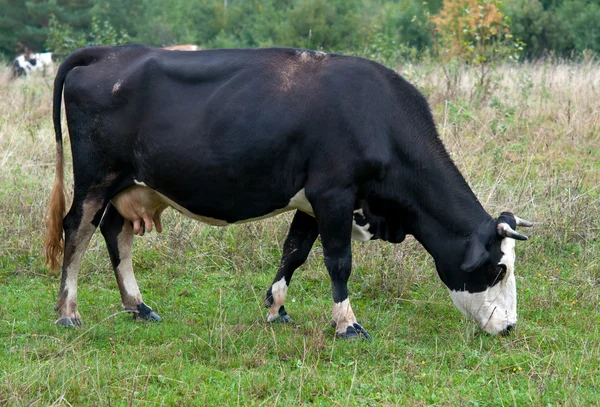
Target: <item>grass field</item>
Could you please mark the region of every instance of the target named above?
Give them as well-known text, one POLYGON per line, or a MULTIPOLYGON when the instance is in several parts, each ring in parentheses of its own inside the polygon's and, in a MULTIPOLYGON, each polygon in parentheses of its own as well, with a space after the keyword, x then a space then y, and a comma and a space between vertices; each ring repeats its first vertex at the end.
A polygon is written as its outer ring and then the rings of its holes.
MULTIPOLYGON (((134 239, 134 268, 145 300, 165 321, 152 324, 136 323, 123 312, 104 242, 98 232, 93 238, 80 274, 79 306, 85 325, 80 329, 63 329, 54 325, 59 275, 50 275, 43 265, 44 214, 54 172, 54 137, 51 121, 51 77, 40 77, 8 82, 6 69, 0 83, 0 405, 19 406, 290 405, 523 406, 600 406, 600 66, 591 60, 575 64, 557 62, 499 67, 486 94, 476 85, 475 72, 466 68, 446 77, 439 67, 406 65, 397 69, 428 94, 443 140, 472 188, 488 211, 496 216, 504 209, 536 222, 528 242, 517 242, 517 276, 520 323, 509 337, 491 337, 458 312, 435 272, 431 258, 412 238, 400 245, 372 242, 354 245, 354 269, 349 288, 355 314, 373 336, 373 341, 337 341, 330 326, 331 288, 318 242, 292 283, 285 306, 296 322, 288 325, 267 325, 262 300, 276 270, 290 218, 289 214, 251 224, 221 228, 198 224, 168 210, 163 220, 167 232, 134 239)), ((68 155, 66 174, 72 169, 68 155)))

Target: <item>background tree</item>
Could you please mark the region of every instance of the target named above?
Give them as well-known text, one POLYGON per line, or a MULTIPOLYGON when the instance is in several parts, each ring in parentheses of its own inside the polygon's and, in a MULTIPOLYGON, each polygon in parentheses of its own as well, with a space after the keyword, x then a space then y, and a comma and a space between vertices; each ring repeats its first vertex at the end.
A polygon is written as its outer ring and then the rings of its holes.
POLYGON ((60 21, 70 25, 75 30, 85 30, 89 28, 92 20, 91 10, 93 5, 93 0, 0 0, 0 9, 4 10, 0 21, 0 52, 11 57, 25 47, 37 52, 45 50, 44 44, 48 35, 48 26, 51 15, 55 15, 60 21))
POLYGON ((564 55, 573 52, 580 52, 588 50, 600 53, 600 5, 597 0, 567 0, 562 2, 555 12, 556 29, 552 31, 551 42, 556 50, 564 55))
POLYGON ((551 24, 549 24, 552 19, 552 15, 544 10, 543 4, 538 0, 513 0, 506 4, 504 11, 510 18, 512 32, 515 37, 519 38, 526 44, 525 49, 525 55, 529 57, 539 57, 549 45, 548 34, 548 29, 551 24))
POLYGON ((495 0, 342 0, 43 0, 0 0, 0 53, 11 59, 23 46, 39 52, 46 50, 44 44, 59 44, 54 37, 48 43, 50 15, 54 15, 57 23, 70 28, 70 39, 88 35, 93 29, 93 20, 101 30, 105 23, 117 33, 128 32, 131 41, 157 46, 173 45, 179 43, 194 43, 206 48, 227 47, 289 46, 304 47, 371 56, 386 62, 417 57, 433 48, 435 39, 429 25, 435 19, 446 30, 454 30, 456 41, 447 43, 452 55, 460 55, 463 61, 467 55, 488 58, 483 50, 494 51, 486 44, 499 44, 498 39, 504 34, 502 24, 510 24, 512 35, 524 39, 526 56, 534 59, 547 53, 569 56, 588 50, 600 53, 600 6, 597 0, 504 0, 505 5, 495 0), (477 17, 483 11, 488 20, 477 17), (456 29, 461 25, 465 32, 456 29))

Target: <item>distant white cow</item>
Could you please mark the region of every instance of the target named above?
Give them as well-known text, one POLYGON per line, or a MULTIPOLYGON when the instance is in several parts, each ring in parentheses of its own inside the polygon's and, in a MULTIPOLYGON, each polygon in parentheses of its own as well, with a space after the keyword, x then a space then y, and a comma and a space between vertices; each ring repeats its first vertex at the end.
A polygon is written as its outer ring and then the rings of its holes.
POLYGON ((33 53, 29 52, 16 57, 13 63, 12 70, 12 78, 29 75, 34 71, 43 69, 44 67, 53 65, 52 54, 51 52, 41 53, 33 53))

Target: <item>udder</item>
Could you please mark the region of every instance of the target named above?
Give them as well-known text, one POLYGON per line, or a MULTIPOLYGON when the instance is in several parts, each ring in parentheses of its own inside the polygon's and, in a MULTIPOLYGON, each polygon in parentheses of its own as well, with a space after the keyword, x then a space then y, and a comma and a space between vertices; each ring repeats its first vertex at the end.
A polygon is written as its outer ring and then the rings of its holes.
POLYGON ((161 212, 169 206, 158 193, 145 186, 135 185, 121 192, 112 198, 111 202, 122 216, 133 223, 133 233, 142 236, 146 232, 151 232, 154 224, 158 233, 162 232, 162 227, 160 218, 161 212))

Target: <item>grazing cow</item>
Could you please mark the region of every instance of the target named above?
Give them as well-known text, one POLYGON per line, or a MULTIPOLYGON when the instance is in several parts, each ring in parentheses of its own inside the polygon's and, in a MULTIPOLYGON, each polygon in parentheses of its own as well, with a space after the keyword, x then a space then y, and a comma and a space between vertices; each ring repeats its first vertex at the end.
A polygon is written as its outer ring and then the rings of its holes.
POLYGON ((196 45, 188 44, 184 45, 174 45, 165 47, 162 49, 168 50, 187 51, 194 51, 201 50, 201 48, 196 45))
POLYGON ((283 305, 293 273, 305 261, 316 238, 320 234, 333 291, 333 322, 340 337, 369 336, 352 311, 346 286, 352 269, 351 239, 362 241, 380 239, 399 244, 411 233, 434 258, 438 273, 461 312, 477 321, 489 334, 507 333, 517 323, 514 239, 525 240, 515 227, 532 225, 505 211, 496 219, 485 211, 453 163, 440 140, 427 101, 413 86, 389 68, 361 58, 292 49, 209 50, 198 53, 176 53, 139 45, 115 47, 90 47, 75 51, 61 64, 55 80, 53 116, 57 147, 56 174, 50 202, 46 254, 51 268, 58 266, 64 228, 64 260, 57 304, 58 324, 75 327, 82 323, 76 305, 78 271, 90 238, 99 225, 106 242, 125 309, 141 320, 161 319, 143 302, 132 268, 132 243, 134 234, 161 228, 160 214, 168 206, 196 220, 221 226, 266 218, 287 211, 296 210, 284 247, 280 267, 265 297, 268 321, 291 321, 283 305), (63 150, 60 115, 63 89, 73 159, 74 191, 72 207, 64 218, 63 150))
POLYGON ((44 69, 44 67, 53 65, 52 54, 51 52, 41 53, 33 53, 27 52, 27 53, 17 56, 14 61, 11 71, 11 75, 12 79, 22 76, 28 75, 35 71, 44 69))

